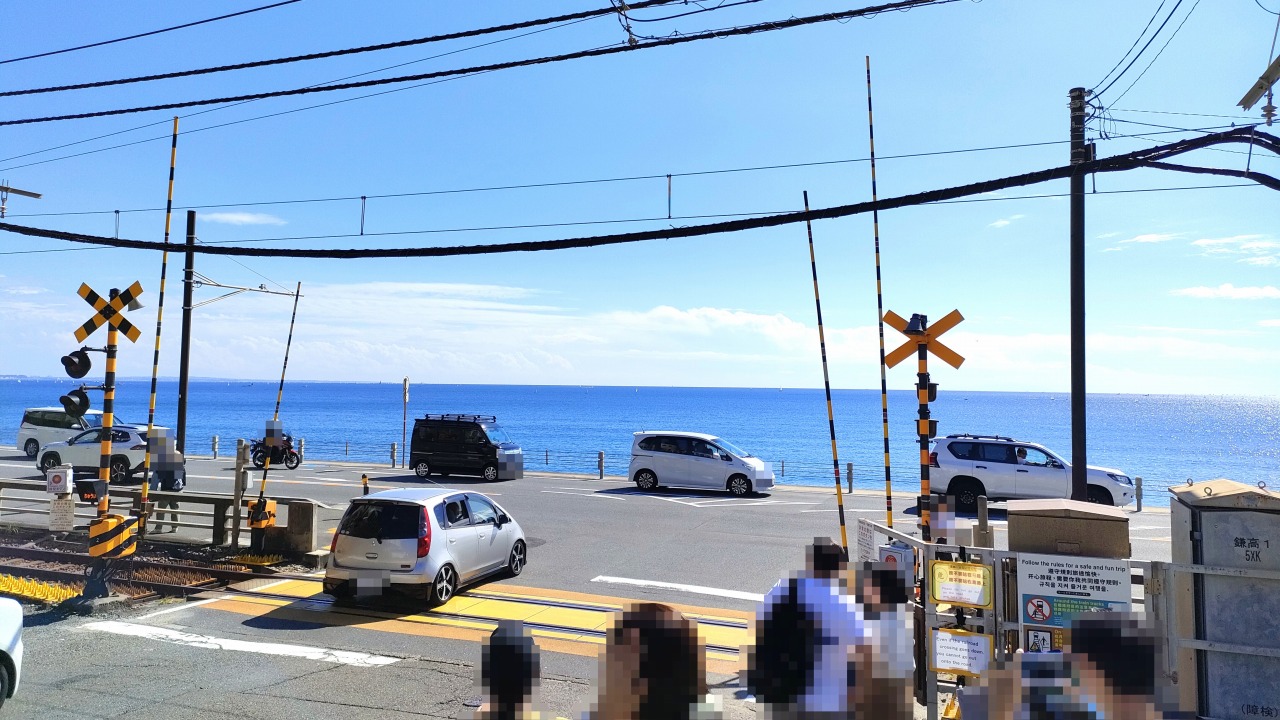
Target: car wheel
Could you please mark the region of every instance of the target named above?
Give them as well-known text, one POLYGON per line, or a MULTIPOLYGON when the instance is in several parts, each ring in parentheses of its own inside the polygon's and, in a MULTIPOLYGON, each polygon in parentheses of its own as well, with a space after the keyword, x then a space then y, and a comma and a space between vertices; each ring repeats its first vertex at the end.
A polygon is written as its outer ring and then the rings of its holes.
POLYGON ((115 457, 110 461, 109 470, 109 476, 111 484, 122 484, 131 476, 131 469, 129 461, 125 458, 121 457, 115 457))
POLYGON ((431 586, 429 593, 429 600, 432 605, 440 605, 452 598, 457 589, 458 583, 458 576, 452 566, 446 564, 441 568, 431 586))
POLYGON ((749 480, 744 475, 735 475, 728 480, 727 488, 733 495, 741 497, 750 494, 752 490, 752 486, 749 480))
POLYGON ((509 574, 514 577, 520 575, 527 561, 527 546, 523 540, 518 540, 514 545, 509 556, 508 567, 509 574))
POLYGON ((300 463, 300 457, 295 451, 291 451, 285 456, 284 463, 286 468, 292 470, 297 468, 300 463))
POLYGON ((947 494, 954 496, 957 510, 971 513, 977 509, 978 497, 986 493, 985 488, 981 482, 971 478, 959 478, 951 482, 947 494))
POLYGON ((648 491, 657 489, 659 485, 656 475, 650 470, 644 469, 636 473, 634 480, 639 489, 648 491))
POLYGON ((427 478, 431 473, 430 467, 426 461, 419 461, 414 466, 414 471, 418 478, 427 478))
POLYGON ((484 466, 482 471, 483 477, 486 481, 496 481, 498 478, 498 466, 492 462, 484 466))
POLYGON ((12 681, 8 668, 0 668, 0 707, 2 707, 6 698, 8 697, 12 681))
POLYGON ((1111 494, 1107 489, 1096 486, 1089 486, 1087 490, 1087 502, 1112 506, 1114 502, 1111 494))
POLYGON ((24 446, 24 450, 28 458, 35 458, 39 450, 39 443, 34 439, 29 439, 24 446))
POLYGON ((51 452, 45 454, 41 459, 39 465, 42 472, 47 472, 51 469, 61 464, 60 456, 56 453, 51 452))

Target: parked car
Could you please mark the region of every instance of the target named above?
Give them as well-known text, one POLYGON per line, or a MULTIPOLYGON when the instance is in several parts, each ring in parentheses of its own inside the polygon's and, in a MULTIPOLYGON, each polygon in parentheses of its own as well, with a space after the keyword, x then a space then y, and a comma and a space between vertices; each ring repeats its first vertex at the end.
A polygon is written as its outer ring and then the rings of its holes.
POLYGON ((496 501, 479 493, 433 487, 388 490, 356 498, 346 510, 335 532, 325 570, 324 591, 340 599, 361 595, 376 595, 386 591, 404 591, 424 598, 430 604, 441 604, 449 600, 461 586, 498 573, 520 575, 527 561, 527 544, 521 527, 496 501))
POLYGON ((738 496, 773 489, 774 475, 771 465, 717 436, 702 433, 670 431, 641 431, 634 433, 629 475, 641 490, 653 490, 661 486, 671 486, 726 490, 738 496))
POLYGON ((16 600, 0 597, 0 707, 8 699, 13 697, 18 689, 21 675, 23 650, 23 608, 16 600))
MULTIPOLYGON (((74 473, 96 473, 100 466, 102 428, 96 428, 82 432, 65 442, 50 443, 40 450, 37 465, 42 472, 60 465, 71 465, 74 473)), ((144 466, 146 454, 146 427, 131 425, 114 425, 112 429, 112 454, 110 462, 110 479, 113 483, 125 481, 144 466)))
MULTIPOLYGON (((973 510, 980 494, 992 499, 1069 498, 1071 493, 1071 466, 1061 456, 1042 445, 1001 436, 958 434, 936 440, 930 457, 932 490, 954 496, 960 509, 973 510)), ((1088 501, 1107 505, 1124 506, 1133 500, 1134 490, 1132 479, 1121 470, 1091 466, 1087 470, 1088 501)))
POLYGON ((17 446, 23 450, 29 458, 35 459, 41 448, 50 443, 65 441, 84 431, 101 425, 101 411, 88 410, 82 418, 71 417, 63 408, 42 407, 25 409, 17 434, 17 446))
POLYGON ((410 446, 410 464, 418 477, 425 478, 432 474, 480 475, 488 481, 518 479, 523 477, 523 454, 520 446, 512 441, 493 416, 450 414, 429 414, 415 420, 410 446))

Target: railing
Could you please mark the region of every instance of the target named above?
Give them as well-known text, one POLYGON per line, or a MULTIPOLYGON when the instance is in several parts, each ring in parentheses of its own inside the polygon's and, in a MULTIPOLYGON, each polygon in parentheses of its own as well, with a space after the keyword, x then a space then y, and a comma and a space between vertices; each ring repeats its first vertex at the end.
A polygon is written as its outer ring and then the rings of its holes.
MULTIPOLYGON (((231 508, 237 503, 234 496, 211 493, 150 491, 148 499, 156 504, 149 522, 153 527, 170 526, 208 531, 211 543, 217 546, 239 541, 232 527, 235 519, 231 508)), ((46 492, 46 485, 43 481, 0 480, 0 516, 8 519, 24 515, 50 515, 49 505, 54 496, 46 492)), ((302 553, 315 549, 316 509, 330 507, 312 499, 283 496, 270 496, 280 506, 288 508, 282 528, 290 535, 310 534, 313 538, 291 537, 285 543, 302 553)), ((113 487, 108 491, 111 497, 127 500, 130 507, 135 505, 141 489, 113 487)), ((78 502, 74 518, 92 519, 97 515, 91 506, 80 507, 78 502)), ((257 498, 246 498, 241 501, 241 519, 248 519, 247 507, 257 498)), ((75 525, 73 529, 82 530, 88 527, 88 522, 75 525)))

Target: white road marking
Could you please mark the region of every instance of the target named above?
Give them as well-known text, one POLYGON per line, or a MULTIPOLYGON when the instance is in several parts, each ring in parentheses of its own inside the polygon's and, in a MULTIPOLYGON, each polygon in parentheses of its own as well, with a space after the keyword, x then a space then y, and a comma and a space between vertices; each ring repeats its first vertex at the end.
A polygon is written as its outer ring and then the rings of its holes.
POLYGON ((324 648, 272 643, 265 643, 219 638, 182 632, 165 628, 115 621, 100 621, 81 626, 86 629, 107 632, 120 635, 139 637, 191 647, 256 653, 269 655, 301 658, 364 667, 374 667, 387 665, 398 662, 398 658, 324 648))
POLYGON ((554 490, 542 490, 541 493, 562 494, 584 497, 589 497, 605 499, 610 499, 623 500, 624 498, 608 495, 593 493, 570 492, 554 490))
POLYGON ((596 576, 591 582, 596 582, 682 591, 683 592, 715 596, 759 602, 763 601, 764 595, 742 591, 683 584, 607 576, 596 576))

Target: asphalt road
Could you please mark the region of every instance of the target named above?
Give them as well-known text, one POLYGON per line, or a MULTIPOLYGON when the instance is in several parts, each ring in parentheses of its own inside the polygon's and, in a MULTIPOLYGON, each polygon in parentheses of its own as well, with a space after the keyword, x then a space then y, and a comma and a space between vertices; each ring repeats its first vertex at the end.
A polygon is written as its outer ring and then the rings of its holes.
MULTIPOLYGON (((519 521, 530 543, 529 565, 520 577, 486 582, 458 600, 447 617, 381 605, 341 609, 330 604, 314 582, 244 594, 216 593, 193 602, 118 608, 90 618, 37 614, 28 623, 25 685, 5 713, 13 717, 262 717, 469 717, 480 640, 499 616, 580 627, 581 637, 543 633, 542 705, 556 715, 575 718, 590 704, 598 664, 590 636, 607 622, 607 612, 585 613, 580 607, 614 608, 636 599, 675 603, 687 612, 744 622, 759 604, 754 598, 802 566, 805 546, 818 534, 840 540, 839 515, 833 489, 781 487, 760 497, 736 498, 722 492, 640 491, 620 477, 594 478, 529 472, 523 480, 491 483, 463 477, 421 479, 398 469, 309 460, 296 470, 272 470, 268 494, 312 498, 330 507, 320 511, 322 546, 349 500, 361 494, 360 474, 369 474, 371 490, 439 483, 490 495, 519 521), (509 593, 512 602, 482 598, 509 593), (572 602, 580 608, 547 607, 572 602)), ((1168 512, 1150 510, 1130 517, 1135 559, 1169 559, 1168 512)), ((189 491, 230 493, 234 466, 228 459, 188 458, 189 491)), ((755 717, 736 680, 732 659, 708 655, 708 670, 732 717, 755 717)), ((844 495, 851 542, 857 517, 884 520, 884 497, 869 490, 844 495)), ((0 478, 41 479, 32 462, 13 449, 0 447, 0 478)), ((914 498, 895 498, 897 527, 914 527, 914 517, 903 514, 914 498)), ((45 516, 4 511, 4 521, 40 525, 45 516)), ((205 534, 185 529, 173 537, 207 541, 205 534)), ((252 474, 251 494, 256 494, 261 471, 252 474)), ((997 546, 1003 544, 1003 524, 997 521, 997 546)))

